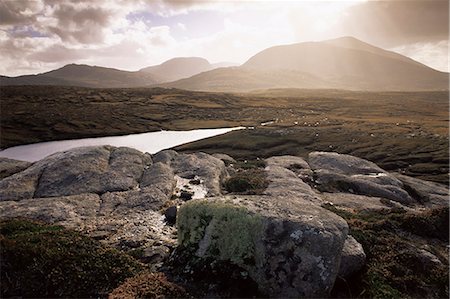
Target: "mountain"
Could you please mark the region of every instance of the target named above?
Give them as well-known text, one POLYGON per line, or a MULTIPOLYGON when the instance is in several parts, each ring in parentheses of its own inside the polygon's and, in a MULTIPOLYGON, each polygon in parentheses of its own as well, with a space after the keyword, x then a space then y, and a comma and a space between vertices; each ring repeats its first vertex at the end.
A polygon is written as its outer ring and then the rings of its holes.
POLYGON ((321 79, 310 74, 296 71, 286 70, 278 70, 276 69, 268 71, 258 70, 239 67, 231 67, 227 68, 220 68, 198 74, 192 77, 161 85, 163 87, 172 87, 189 90, 234 92, 235 91, 247 91, 272 88, 289 88, 293 86, 300 88, 328 88, 329 84, 321 79))
POLYGON ((0 85, 59 85, 106 88, 119 87, 140 87, 149 86, 158 82, 153 75, 140 72, 132 72, 103 67, 83 65, 73 64, 69 64, 59 69, 35 75, 27 75, 15 77, 0 76, 0 85))
POLYGON ((190 77, 199 73, 211 70, 215 67, 206 60, 206 59, 198 57, 178 57, 169 60, 159 65, 152 66, 141 69, 140 72, 150 74, 157 78, 158 78, 159 82, 168 82, 190 77))
POLYGON ((214 70, 215 68, 232 67, 239 66, 239 64, 234 62, 220 62, 212 64, 211 64, 214 70))
POLYGON ((435 70, 418 62, 394 52, 388 51, 368 44, 352 37, 345 37, 321 42, 309 42, 271 47, 256 54, 241 66, 236 68, 222 68, 195 75, 190 78, 169 83, 163 86, 195 90, 218 91, 248 91, 257 88, 333 88, 355 90, 400 90, 404 91, 427 90, 447 90, 449 74, 435 70))
POLYGON ((15 77, 0 76, 0 85, 57 85, 68 86, 99 87, 107 88, 118 87, 122 88, 129 87, 145 87, 160 83, 168 82, 190 77, 199 73, 211 70, 218 67, 234 65, 225 61, 224 63, 211 64, 205 59, 197 57, 180 57, 171 59, 161 64, 144 68, 136 72, 125 71, 116 69, 95 66, 72 64, 67 65, 59 69, 35 75, 27 75, 15 77))

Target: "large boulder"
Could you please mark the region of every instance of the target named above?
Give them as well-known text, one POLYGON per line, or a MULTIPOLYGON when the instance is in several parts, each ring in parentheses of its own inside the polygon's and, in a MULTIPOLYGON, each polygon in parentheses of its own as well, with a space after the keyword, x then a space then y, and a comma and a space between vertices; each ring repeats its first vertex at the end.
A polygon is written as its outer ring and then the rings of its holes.
POLYGON ((53 163, 49 164, 44 170, 39 180, 39 184, 36 190, 36 196, 45 197, 68 195, 83 193, 94 193, 101 194, 107 192, 120 191, 124 191, 137 188, 141 177, 145 167, 152 163, 150 156, 130 148, 114 148, 106 147, 89 147, 69 151, 53 163))
POLYGON ((146 168, 141 178, 139 187, 137 190, 133 190, 120 192, 108 192, 101 195, 102 203, 99 211, 101 215, 116 214, 126 214, 135 212, 137 210, 160 210, 165 202, 169 201, 174 191, 176 182, 172 168, 165 164, 158 162, 146 168))
MULTIPOLYGON (((206 191, 205 195, 209 197, 221 195, 221 188, 222 182, 228 175, 225 165, 223 161, 210 155, 204 153, 180 154, 172 150, 165 151, 161 151, 153 157, 155 163, 158 162, 164 163, 170 166, 178 177, 183 179, 190 180, 195 179, 199 181, 201 185, 206 191)), ((184 184, 186 180, 178 180, 179 182, 184 184)))
POLYGON ((85 193, 93 193, 100 194, 108 192, 130 190, 139 186, 139 181, 145 168, 151 164, 151 157, 134 149, 126 148, 118 148, 107 146, 99 146, 97 147, 83 147, 53 154, 35 163, 23 171, 8 177, 0 181, 0 200, 18 200, 32 198, 68 196, 85 193))
POLYGON ((309 163, 314 173, 319 190, 327 192, 344 192, 384 198, 402 203, 402 204, 411 205, 418 203, 403 189, 403 183, 392 175, 383 170, 373 163, 363 159, 348 155, 331 152, 313 152, 309 154, 309 163))
POLYGON ((278 297, 327 297, 338 273, 341 252, 348 232, 347 222, 333 213, 300 198, 291 197, 275 198, 268 196, 229 196, 190 201, 181 207, 177 217, 178 243, 184 248, 194 250, 197 256, 203 258, 212 257, 217 259, 230 261, 248 271, 250 277, 257 282, 261 291, 269 296, 278 297))

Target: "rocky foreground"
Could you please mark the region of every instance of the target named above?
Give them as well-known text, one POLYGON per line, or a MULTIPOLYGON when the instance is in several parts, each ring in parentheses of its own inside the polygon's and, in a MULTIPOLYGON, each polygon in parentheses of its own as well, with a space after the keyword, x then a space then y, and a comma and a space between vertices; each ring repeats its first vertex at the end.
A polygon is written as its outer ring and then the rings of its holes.
MULTIPOLYGON (((55 154, 33 164, 5 159, 0 160, 0 220, 26 218, 63 226, 83 233, 105 245, 127 252, 139 252, 139 259, 153 271, 163 271, 180 285, 187 281, 180 272, 189 275, 191 264, 179 262, 175 271, 172 262, 177 255, 205 263, 226 262, 239 268, 243 280, 255 282, 258 295, 273 297, 328 297, 338 280, 349 279, 364 269, 366 262, 365 248, 352 235, 354 222, 343 215, 356 215, 363 212, 382 215, 400 211, 412 216, 444 209, 448 210, 449 190, 443 185, 384 171, 372 162, 351 156, 328 152, 311 152, 307 160, 292 156, 280 156, 254 161, 236 161, 227 155, 198 153, 183 155, 169 149, 152 155, 129 148, 101 147, 79 148, 55 154)), ((444 267, 448 278, 448 262, 446 243, 431 236, 421 236, 408 243, 408 250, 420 263, 418 271, 433 271, 444 267)), ((218 295, 207 289, 202 295, 218 295)), ((434 292, 425 296, 437 296, 434 292)), ((184 286, 189 294, 189 286, 184 286)))

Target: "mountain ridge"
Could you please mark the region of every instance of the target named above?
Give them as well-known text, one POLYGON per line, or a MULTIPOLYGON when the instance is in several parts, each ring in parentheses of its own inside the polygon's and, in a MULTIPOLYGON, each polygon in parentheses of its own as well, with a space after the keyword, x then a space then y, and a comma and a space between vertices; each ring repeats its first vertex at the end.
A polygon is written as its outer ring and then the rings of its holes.
POLYGON ((409 91, 448 90, 449 74, 434 69, 403 55, 377 47, 352 37, 347 36, 329 40, 297 43, 270 47, 255 54, 240 66, 218 67, 225 64, 212 64, 202 57, 177 57, 166 61, 161 64, 143 68, 138 71, 132 72, 109 68, 79 64, 69 64, 61 68, 41 74, 12 77, 0 76, 0 85, 67 85, 87 87, 154 87, 177 88, 200 91, 241 92, 273 88, 336 89, 379 91, 409 91))
POLYGON ((274 46, 261 51, 253 56, 238 68, 220 69, 221 74, 210 72, 196 75, 190 78, 169 83, 162 86, 204 91, 252 91, 256 85, 259 89, 272 88, 332 88, 354 90, 393 90, 403 91, 436 90, 448 90, 448 73, 438 71, 397 53, 389 51, 376 47, 352 37, 345 37, 319 42, 308 42, 274 46), (309 75, 318 79, 316 82, 304 80, 302 76, 296 75, 296 72, 309 75), (254 84, 255 78, 262 78, 259 84, 254 84), (235 86, 236 77, 240 77, 238 81, 239 86, 235 86), (245 73, 251 73, 252 77, 246 77, 245 73), (266 76, 267 72, 271 72, 272 76, 266 76), (221 82, 218 78, 225 78, 221 82))

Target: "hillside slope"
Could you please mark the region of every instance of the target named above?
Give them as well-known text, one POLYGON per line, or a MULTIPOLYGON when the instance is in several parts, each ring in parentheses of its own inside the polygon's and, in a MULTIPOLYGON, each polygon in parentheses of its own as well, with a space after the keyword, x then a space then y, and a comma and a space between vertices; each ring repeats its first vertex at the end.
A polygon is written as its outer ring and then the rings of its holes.
POLYGON ((178 57, 169 60, 159 65, 152 66, 141 69, 140 72, 151 74, 161 82, 168 82, 190 77, 199 73, 210 70, 214 68, 206 59, 198 57, 178 57))
POLYGON ((309 42, 271 47, 256 54, 240 67, 218 69, 194 76, 188 79, 177 81, 166 86, 195 90, 218 91, 245 91, 257 88, 334 88, 354 90, 399 90, 404 91, 427 90, 443 90, 448 89, 448 73, 440 72, 399 54, 379 48, 350 37, 318 42, 309 42))
POLYGON ((69 64, 59 69, 35 75, 27 75, 15 77, 0 77, 0 85, 57 85, 106 88, 115 87, 140 87, 149 86, 157 82, 153 75, 140 72, 132 72, 102 67, 85 65, 69 64))

